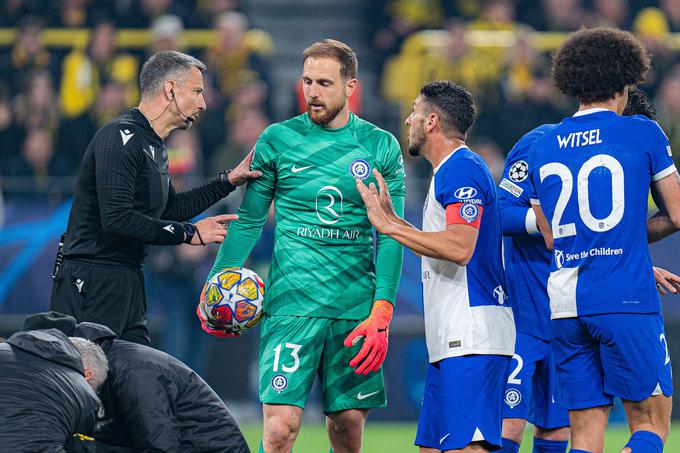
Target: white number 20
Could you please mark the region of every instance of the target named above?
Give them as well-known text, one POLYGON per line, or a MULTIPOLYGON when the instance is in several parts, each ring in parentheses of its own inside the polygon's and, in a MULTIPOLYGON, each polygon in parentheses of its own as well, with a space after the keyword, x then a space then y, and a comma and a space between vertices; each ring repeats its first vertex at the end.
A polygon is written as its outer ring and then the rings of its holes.
MULTIPOLYGON (((582 166, 577 175, 577 198, 580 216, 584 224, 590 229, 597 232, 605 232, 615 227, 622 219, 624 212, 624 172, 620 162, 610 155, 600 154, 589 158, 582 166), (612 192, 612 209, 608 216, 601 219, 595 218, 590 209, 588 180, 590 173, 598 167, 604 167, 611 172, 612 182, 611 186, 612 192)), ((541 182, 550 175, 556 175, 561 179, 562 187, 556 204, 551 226, 554 238, 568 237, 576 235, 575 223, 560 224, 563 215, 572 193, 573 185, 573 175, 566 165, 556 162, 543 165, 540 169, 541 182)))
MULTIPOLYGON (((302 346, 298 344, 286 343, 285 345, 287 349, 291 349, 290 355, 294 360, 293 366, 289 367, 285 365, 281 366, 282 371, 290 373, 296 371, 299 367, 300 363, 300 359, 298 353, 301 347, 302 346)), ((273 369, 274 372, 278 371, 280 359, 281 349, 282 351, 282 344, 279 344, 274 348, 275 354, 273 369)))

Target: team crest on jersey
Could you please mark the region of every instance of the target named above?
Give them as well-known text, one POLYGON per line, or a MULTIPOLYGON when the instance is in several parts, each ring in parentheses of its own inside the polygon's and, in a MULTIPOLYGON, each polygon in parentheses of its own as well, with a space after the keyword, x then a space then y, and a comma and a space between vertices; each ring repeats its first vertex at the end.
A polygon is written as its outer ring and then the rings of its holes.
POLYGON ((357 178, 363 180, 367 179, 370 174, 371 170, 369 163, 363 159, 356 159, 352 161, 349 167, 349 171, 353 178, 357 178))
POLYGON ((512 409, 518 405, 522 400, 522 396, 520 391, 516 389, 512 388, 506 391, 504 399, 505 403, 512 409))
POLYGON ((272 388, 279 393, 286 388, 288 384, 288 380, 286 376, 282 374, 277 374, 272 377, 271 384, 272 388))
POLYGON ((521 160, 516 162, 510 167, 509 172, 509 176, 511 181, 516 182, 521 182, 525 180, 528 176, 528 165, 526 161, 521 160))
POLYGON ((460 209, 460 217, 470 223, 474 222, 479 216, 479 209, 477 205, 472 203, 464 203, 460 209))

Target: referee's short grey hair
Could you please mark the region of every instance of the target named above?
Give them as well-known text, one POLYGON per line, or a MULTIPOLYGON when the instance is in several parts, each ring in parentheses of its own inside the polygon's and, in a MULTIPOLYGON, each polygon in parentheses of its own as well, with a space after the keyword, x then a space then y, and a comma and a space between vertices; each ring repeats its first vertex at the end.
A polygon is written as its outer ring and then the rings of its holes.
POLYGON ((140 73, 140 88, 142 98, 155 95, 160 91, 165 81, 173 78, 182 79, 188 75, 192 67, 196 67, 202 72, 206 70, 206 65, 196 58, 181 52, 171 50, 167 50, 156 53, 145 62, 140 73))
POLYGON ((80 352, 82 359, 84 368, 91 370, 92 376, 89 382, 90 386, 96 390, 103 384, 107 377, 109 368, 106 356, 100 346, 89 340, 78 337, 69 337, 69 339, 76 349, 80 352))

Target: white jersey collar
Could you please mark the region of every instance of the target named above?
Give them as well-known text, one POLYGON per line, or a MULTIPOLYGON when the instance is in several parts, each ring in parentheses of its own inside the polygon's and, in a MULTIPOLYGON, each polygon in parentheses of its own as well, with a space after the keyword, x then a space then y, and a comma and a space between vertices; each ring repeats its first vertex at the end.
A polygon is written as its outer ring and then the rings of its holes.
POLYGON ((582 116, 594 113, 605 111, 612 111, 604 108, 589 108, 591 109, 582 110, 578 111, 573 114, 573 117, 582 116))
POLYGON ((454 153, 462 148, 467 148, 467 144, 463 144, 458 147, 452 150, 440 163, 437 167, 433 169, 433 173, 436 173, 438 170, 454 153))

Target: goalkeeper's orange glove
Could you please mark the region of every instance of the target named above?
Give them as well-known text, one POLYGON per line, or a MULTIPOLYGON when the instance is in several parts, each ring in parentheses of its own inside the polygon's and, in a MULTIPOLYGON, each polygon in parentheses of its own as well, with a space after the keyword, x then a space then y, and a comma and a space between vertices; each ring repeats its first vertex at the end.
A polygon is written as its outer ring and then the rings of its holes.
POLYGON ((363 346, 360 350, 349 363, 349 366, 355 368, 355 373, 365 375, 372 371, 378 371, 385 359, 388 347, 389 323, 391 322, 393 314, 393 305, 386 300, 380 299, 374 302, 371 312, 368 318, 360 324, 348 335, 344 341, 344 347, 352 347, 360 338, 364 338, 363 346))
POLYGON ((202 330, 216 337, 220 338, 224 338, 239 337, 241 333, 231 333, 225 330, 217 328, 211 325, 205 318, 205 316, 201 309, 201 304, 204 300, 205 294, 207 287, 207 283, 203 288, 200 296, 199 303, 196 309, 196 314, 200 321, 202 330))

